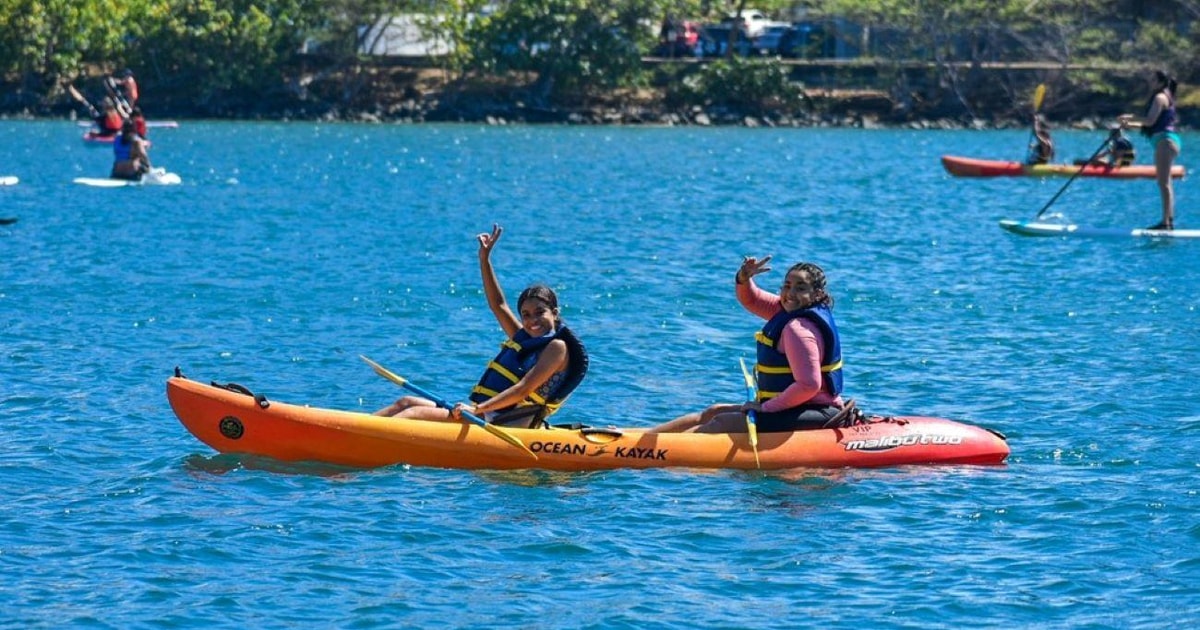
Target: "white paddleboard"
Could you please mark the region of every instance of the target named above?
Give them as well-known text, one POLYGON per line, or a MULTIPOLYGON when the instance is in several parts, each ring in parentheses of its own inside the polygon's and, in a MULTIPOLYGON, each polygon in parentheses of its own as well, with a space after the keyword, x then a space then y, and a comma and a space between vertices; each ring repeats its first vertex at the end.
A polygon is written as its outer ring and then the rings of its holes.
POLYGON ((155 168, 138 180, 129 180, 109 178, 92 178, 82 177, 73 179, 74 183, 88 186, 112 188, 130 186, 171 185, 181 184, 181 178, 178 174, 167 172, 161 168, 155 168))
POLYGON ((14 176, 0 176, 0 186, 7 186, 16 185, 19 181, 18 177, 14 176))
POLYGON ((80 177, 73 180, 74 183, 94 187, 103 187, 110 188, 121 187, 140 184, 139 182, 131 180, 124 180, 108 178, 96 178, 80 177))
POLYGON ((1005 219, 1000 221, 1000 227, 1016 234, 1028 236, 1107 238, 1164 238, 1185 239, 1200 238, 1200 229, 1153 230, 1137 228, 1112 228, 1067 224, 1048 223, 1005 219))

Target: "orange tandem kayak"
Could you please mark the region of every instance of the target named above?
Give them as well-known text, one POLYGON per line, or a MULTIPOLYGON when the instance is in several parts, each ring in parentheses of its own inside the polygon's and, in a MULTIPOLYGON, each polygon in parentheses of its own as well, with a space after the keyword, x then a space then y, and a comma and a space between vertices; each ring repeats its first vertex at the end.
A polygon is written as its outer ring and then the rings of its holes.
MULTIPOLYGON (((1027 165, 1020 162, 982 159, 945 155, 940 159, 946 171, 952 175, 960 177, 983 177, 1028 176, 1033 177, 1070 176, 1122 179, 1147 178, 1154 179, 1156 168, 1152 165, 1133 165, 1122 167, 1112 167, 1100 165, 1090 165, 1082 167, 1078 165, 1062 164, 1027 165)), ((1185 168, 1181 165, 1173 165, 1172 178, 1181 180, 1185 175, 1185 168)))
POLYGON ((178 375, 167 380, 167 397, 180 422, 198 439, 219 452, 263 456, 291 462, 310 461, 365 468, 398 464, 463 469, 540 469, 575 471, 633 468, 685 467, 714 469, 880 467, 916 464, 1001 464, 1011 451, 1000 433, 951 420, 922 417, 873 418, 867 423, 843 428, 759 434, 759 466, 746 434, 648 434, 643 428, 504 429, 520 440, 533 454, 512 445, 476 425, 387 418, 361 413, 288 404, 256 396, 236 385, 207 385, 178 375))

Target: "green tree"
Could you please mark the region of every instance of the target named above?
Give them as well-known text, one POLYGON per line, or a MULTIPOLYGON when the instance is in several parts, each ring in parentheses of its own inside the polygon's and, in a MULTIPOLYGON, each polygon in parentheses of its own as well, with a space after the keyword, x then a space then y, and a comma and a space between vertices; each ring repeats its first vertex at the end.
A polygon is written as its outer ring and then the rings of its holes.
POLYGON ((74 79, 83 64, 103 64, 121 56, 130 33, 131 18, 144 10, 144 0, 121 2, 114 0, 97 0, 89 2, 74 0, 0 0, 0 73, 7 76, 16 76, 23 87, 32 91, 53 92, 61 81, 74 79))
POLYGON ((156 0, 142 19, 144 35, 136 42, 134 62, 166 89, 203 109, 252 109, 260 99, 287 92, 290 68, 306 38, 310 34, 323 6, 318 0, 156 0))
POLYGON ((470 31, 472 68, 486 72, 503 75, 526 72, 534 74, 533 93, 537 102, 546 103, 557 97, 576 95, 599 89, 632 84, 641 76, 641 52, 648 47, 657 33, 658 22, 646 16, 661 13, 661 5, 651 0, 617 0, 601 3, 590 0, 515 0, 490 16, 475 21, 470 31))
POLYGON ((805 104, 808 98, 800 85, 790 81, 787 72, 776 59, 749 59, 738 57, 730 57, 703 66, 698 73, 689 75, 669 92, 669 99, 676 104, 713 106, 743 113, 763 115, 773 111, 785 111, 790 113, 798 110, 805 104))
POLYGON ((476 20, 486 19, 491 4, 489 0, 449 0, 434 3, 438 13, 424 16, 420 22, 426 32, 448 44, 450 52, 436 61, 449 72, 459 76, 473 65, 475 51, 470 41, 476 20))

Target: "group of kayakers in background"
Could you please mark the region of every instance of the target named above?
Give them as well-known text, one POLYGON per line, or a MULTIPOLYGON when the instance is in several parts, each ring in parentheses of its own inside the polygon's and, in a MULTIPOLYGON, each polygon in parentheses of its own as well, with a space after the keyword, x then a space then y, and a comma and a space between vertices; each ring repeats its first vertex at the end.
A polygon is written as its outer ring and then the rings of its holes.
MULTIPOLYGON (((755 399, 742 403, 718 404, 653 427, 650 432, 746 433, 752 413, 758 431, 785 432, 826 427, 848 416, 854 405, 843 404, 841 344, 823 269, 812 263, 799 263, 788 270, 777 294, 759 288, 752 278, 771 270, 770 257, 745 257, 734 278, 736 296, 744 308, 767 322, 756 336, 755 399)), ((586 375, 589 360, 582 344, 561 319, 556 293, 546 285, 532 284, 519 295, 516 314, 507 304, 491 262, 491 254, 503 230, 496 224, 491 232, 478 235, 480 269, 488 305, 507 337, 465 402, 447 409, 424 397, 405 395, 375 415, 437 421, 461 421, 465 412, 501 426, 541 429, 586 375)))
MULTIPOLYGON (((1077 159, 1073 161, 1076 166, 1092 165, 1110 167, 1122 167, 1131 165, 1136 157, 1135 147, 1130 139, 1124 134, 1121 125, 1110 129, 1109 135, 1100 151, 1090 159, 1077 159)), ((1025 163, 1031 165, 1048 164, 1052 162, 1055 154, 1054 144, 1043 116, 1035 113, 1032 135, 1025 163)))
POLYGON ((99 109, 72 86, 67 87, 73 98, 86 108, 96 127, 94 135, 100 138, 112 138, 113 162, 110 177, 116 179, 137 180, 153 168, 148 153, 147 126, 143 113, 138 105, 139 89, 133 73, 129 68, 103 79, 106 96, 101 100, 99 109))
MULTIPOLYGON (((1159 70, 1149 76, 1148 81, 1151 93, 1143 115, 1123 114, 1117 117, 1117 124, 1110 132, 1104 143, 1092 158, 1074 161, 1081 168, 1091 165, 1111 167, 1131 166, 1136 156, 1133 142, 1122 132, 1130 128, 1139 128, 1154 149, 1155 174, 1162 204, 1162 216, 1160 222, 1148 228, 1152 230, 1174 230, 1174 195, 1171 177, 1172 168, 1181 151, 1182 143, 1176 127, 1178 120, 1176 101, 1177 81, 1167 72, 1159 70)), ((1025 163, 1031 165, 1049 164, 1053 159, 1056 151, 1043 115, 1035 110, 1032 134, 1025 163)))

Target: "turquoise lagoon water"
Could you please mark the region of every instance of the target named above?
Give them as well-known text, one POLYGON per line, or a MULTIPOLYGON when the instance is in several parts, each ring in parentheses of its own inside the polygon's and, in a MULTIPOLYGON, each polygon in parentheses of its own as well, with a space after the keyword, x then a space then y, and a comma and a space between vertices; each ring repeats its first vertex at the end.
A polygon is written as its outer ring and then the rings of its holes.
MULTIPOLYGON (((84 146, 68 122, 0 122, 0 173, 20 176, 20 185, 0 190, 0 216, 20 219, 0 230, 0 572, 1 627, 504 627, 537 628, 1183 627, 1197 620, 1200 528, 1200 243, 1022 238, 999 230, 1000 218, 1030 218, 1066 180, 960 180, 943 173, 940 154, 1018 158, 1028 134, 1017 131, 410 126, 185 122, 178 130, 153 130, 153 158, 185 180, 181 187, 99 190, 71 184, 73 177, 106 175, 110 153, 84 146), (742 255, 776 255, 772 286, 791 262, 811 259, 826 267, 844 336, 848 394, 876 413, 941 415, 993 428, 1008 434, 1013 454, 1007 466, 745 473, 674 470, 571 474, 475 472, 403 467, 359 471, 217 455, 181 428, 166 402, 163 383, 176 365, 194 379, 238 382, 274 399, 347 409, 374 410, 399 394, 356 358, 364 353, 450 398, 461 398, 500 339, 479 287, 474 236, 497 222, 506 229, 493 259, 510 297, 533 280, 551 283, 592 355, 592 374, 559 417, 565 421, 642 426, 742 394, 738 357, 750 355, 756 321, 736 305, 730 282, 742 255)), ((1087 224, 1135 227, 1158 221, 1154 183, 1078 180, 1049 211, 1087 224)), ((1178 185, 1180 227, 1200 227, 1200 193, 1193 177, 1178 185)), ((1059 132, 1060 156, 1087 157, 1103 138, 1101 133, 1059 132)), ((1187 149, 1180 163, 1200 165, 1187 149)))

